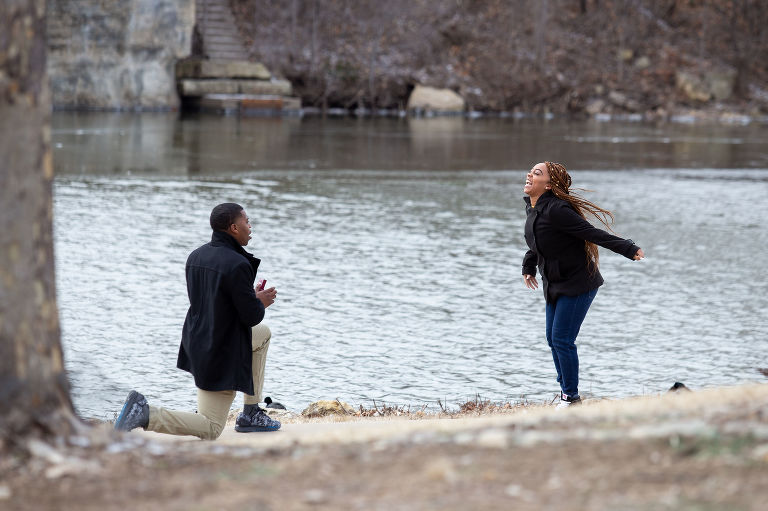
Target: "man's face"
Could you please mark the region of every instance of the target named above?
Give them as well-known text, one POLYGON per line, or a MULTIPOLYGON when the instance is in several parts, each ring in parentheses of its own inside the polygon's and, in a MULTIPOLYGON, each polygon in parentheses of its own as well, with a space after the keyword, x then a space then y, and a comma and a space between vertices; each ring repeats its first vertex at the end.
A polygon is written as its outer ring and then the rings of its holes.
POLYGON ((230 227, 229 232, 238 242, 242 246, 246 246, 251 238, 251 228, 248 216, 244 210, 242 210, 240 215, 230 227))

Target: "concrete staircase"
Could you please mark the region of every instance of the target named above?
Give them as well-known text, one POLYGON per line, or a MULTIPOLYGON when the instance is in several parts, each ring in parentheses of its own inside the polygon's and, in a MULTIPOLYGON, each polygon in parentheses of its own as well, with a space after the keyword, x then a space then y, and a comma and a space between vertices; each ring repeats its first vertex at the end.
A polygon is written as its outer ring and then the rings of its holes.
POLYGON ((239 34, 228 0, 196 0, 196 21, 203 43, 203 53, 209 60, 225 60, 248 61, 248 53, 239 34))
POLYGON ((299 99, 291 96, 292 90, 290 82, 272 76, 268 69, 259 63, 249 61, 249 55, 239 35, 228 0, 196 0, 196 26, 202 42, 202 55, 179 61, 176 66, 177 89, 182 99, 182 106, 186 109, 238 115, 301 115, 301 103, 299 99))

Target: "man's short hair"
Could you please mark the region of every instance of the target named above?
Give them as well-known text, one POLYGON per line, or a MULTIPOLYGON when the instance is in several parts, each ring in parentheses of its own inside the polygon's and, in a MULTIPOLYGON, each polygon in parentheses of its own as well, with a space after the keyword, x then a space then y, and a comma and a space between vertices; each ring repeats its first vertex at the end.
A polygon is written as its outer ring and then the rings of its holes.
POLYGON ((227 231, 232 224, 234 224, 237 219, 241 215, 244 208, 236 203, 223 203, 214 207, 210 216, 210 222, 211 228, 215 231, 227 231))

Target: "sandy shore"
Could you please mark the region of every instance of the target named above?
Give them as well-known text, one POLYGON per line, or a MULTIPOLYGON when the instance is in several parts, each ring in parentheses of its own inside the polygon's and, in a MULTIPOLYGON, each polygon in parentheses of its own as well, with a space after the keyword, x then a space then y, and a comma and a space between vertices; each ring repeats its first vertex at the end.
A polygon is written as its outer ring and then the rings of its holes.
MULTIPOLYGON (((375 441, 407 442, 418 435, 447 436, 507 429, 516 433, 508 435, 508 444, 533 443, 547 440, 529 433, 539 430, 567 429, 559 433, 558 438, 601 439, 624 436, 637 437, 658 436, 675 432, 679 434, 708 432, 712 428, 708 421, 719 407, 731 408, 764 402, 768 414, 768 385, 751 385, 692 392, 663 394, 618 400, 586 401, 585 405, 557 411, 553 406, 537 406, 523 407, 504 413, 489 413, 442 415, 435 414, 376 417, 341 416, 337 415, 307 419, 292 414, 287 416, 273 415, 284 423, 278 432, 245 434, 235 432, 232 418, 216 443, 220 445, 276 449, 302 445, 344 444, 375 441)), ((178 437, 137 430, 131 433, 155 441, 168 442, 199 441, 192 437, 178 437)))
POLYGON ((0 509, 124 509, 126 504, 151 509, 466 509, 497 509, 762 510, 768 500, 768 385, 750 385, 595 403, 558 412, 549 407, 524 408, 510 413, 446 418, 329 418, 285 423, 280 432, 238 435, 229 427, 218 441, 208 442, 143 432, 118 435, 98 427, 89 445, 68 448, 59 462, 40 453, 0 484, 0 509))

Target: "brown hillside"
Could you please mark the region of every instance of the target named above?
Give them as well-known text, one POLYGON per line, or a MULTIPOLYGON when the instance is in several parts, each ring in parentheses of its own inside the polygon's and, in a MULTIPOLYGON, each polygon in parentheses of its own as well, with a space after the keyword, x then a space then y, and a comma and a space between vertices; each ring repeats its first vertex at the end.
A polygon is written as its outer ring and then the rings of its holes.
POLYGON ((757 114, 768 112, 768 3, 758 0, 465 0, 434 2, 426 0, 351 1, 346 0, 230 0, 241 32, 251 50, 251 58, 265 63, 270 69, 289 78, 307 106, 351 108, 403 108, 411 89, 417 84, 451 88, 462 94, 471 110, 570 113, 648 113, 662 115, 686 109, 715 109, 757 114))

